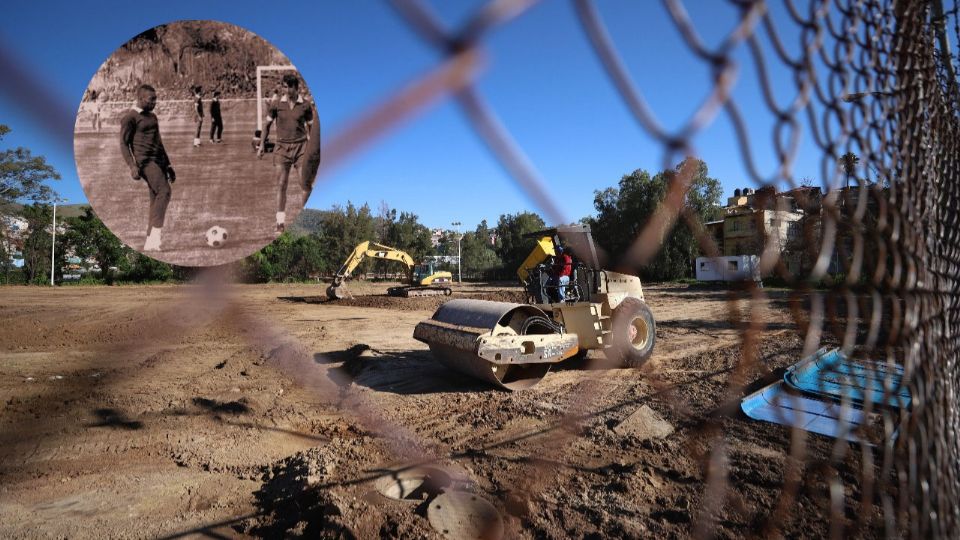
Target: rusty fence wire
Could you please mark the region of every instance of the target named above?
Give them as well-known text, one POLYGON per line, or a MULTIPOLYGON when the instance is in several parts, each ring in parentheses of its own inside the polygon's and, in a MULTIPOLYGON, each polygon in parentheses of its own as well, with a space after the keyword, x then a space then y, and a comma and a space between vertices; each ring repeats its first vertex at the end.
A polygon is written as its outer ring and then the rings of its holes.
MULTIPOLYGON (((699 7, 695 2, 662 1, 686 48, 711 70, 714 84, 709 96, 684 126, 669 132, 630 75, 594 1, 574 0, 577 16, 597 56, 642 131, 661 143, 665 170, 696 151, 691 140, 725 114, 735 129, 744 165, 757 189, 802 187, 792 173, 804 129, 821 153, 820 173, 828 187, 818 206, 816 223, 804 225, 803 240, 811 253, 811 265, 790 271, 774 235, 768 235, 761 251, 761 271, 784 279, 794 291, 794 321, 804 334, 804 356, 834 341, 847 356, 904 368, 903 384, 913 397, 912 406, 894 413, 866 400, 865 409, 882 415, 882 431, 870 435, 878 453, 865 444, 852 451, 839 441, 825 471, 830 483, 830 532, 835 538, 857 533, 920 538, 954 536, 960 525, 960 436, 958 350, 960 326, 960 181, 960 96, 957 55, 949 49, 960 42, 957 4, 938 1, 820 0, 781 3, 789 17, 775 22, 767 1, 729 0, 740 13, 739 22, 716 47, 708 48, 686 10, 699 7), (742 107, 732 96, 736 84, 757 84, 774 121, 772 145, 763 145, 747 129, 742 107), (862 498, 857 519, 847 521, 844 479, 836 472, 848 451, 861 452, 856 479, 862 498), (772 64, 792 75, 793 93, 779 95, 770 74, 772 64), (745 47, 758 79, 740 80, 734 54, 745 47), (761 152, 773 153, 777 166, 764 174, 755 157, 761 152), (800 43, 787 43, 783 35, 798 34, 800 43), (880 514, 880 528, 867 516, 880 514)), ((473 85, 451 90, 481 138, 553 223, 565 222, 543 181, 473 85)), ((446 30, 425 4, 414 0, 393 0, 397 10, 422 37, 450 58, 483 48, 483 36, 494 26, 506 24, 536 2, 528 1, 491 1, 459 30, 446 30)), ((681 218, 696 232, 703 253, 716 257, 721 251, 695 215, 683 208, 690 175, 679 169, 665 199, 627 252, 620 255, 616 266, 639 269, 657 253, 657 240, 681 218)), ((776 532, 788 518, 802 483, 797 477, 808 459, 803 438, 795 427, 789 474, 766 532, 776 532)), ((713 443, 706 481, 704 501, 720 500, 733 488, 723 470, 726 459, 722 430, 708 424, 713 443)), ((755 318, 742 332, 742 355, 735 370, 748 374, 757 362, 755 344, 765 324, 755 318)), ((705 511, 691 529, 696 537, 711 536, 711 511, 705 511)), ((589 398, 567 411, 571 425, 594 410, 589 398)), ((727 398, 742 397, 747 381, 732 376, 727 398)), ((768 297, 755 286, 747 294, 756 310, 768 297)), ((562 453, 563 439, 554 437, 553 450, 562 453)), ((535 483, 524 486, 528 491, 543 488, 535 483)), ((900 390, 887 386, 887 396, 900 390)))
MULTIPOLYGON (((955 537, 960 527, 960 231, 960 99, 957 53, 950 48, 960 44, 958 2, 947 0, 783 0, 775 5, 787 15, 774 20, 771 0, 726 0, 739 14, 738 22, 717 46, 708 47, 688 12, 702 5, 694 1, 661 0, 683 45, 712 73, 710 94, 685 124, 672 131, 666 128, 632 77, 604 21, 602 2, 574 0, 575 12, 595 54, 641 130, 661 145, 664 170, 697 153, 692 140, 723 116, 734 126, 743 164, 756 188, 802 188, 793 171, 803 134, 812 138, 820 154, 820 175, 828 189, 816 206, 816 222, 803 226, 802 237, 810 263, 791 268, 772 234, 759 249, 761 270, 788 283, 792 317, 801 334, 804 356, 834 342, 847 356, 903 367, 903 383, 913 396, 911 406, 895 412, 866 403, 864 408, 883 417, 879 432, 861 435, 874 445, 850 445, 839 439, 826 463, 812 464, 805 435, 795 427, 778 502, 762 526, 764 534, 782 534, 804 483, 803 472, 812 470, 828 479, 830 536, 955 537), (757 85, 772 119, 772 139, 748 131, 743 106, 734 97, 736 85, 757 85), (773 69, 790 74, 792 88, 785 96, 773 80, 773 69), (735 54, 745 50, 757 79, 743 77, 735 54), (850 452, 860 454, 854 475, 838 473, 850 452), (858 484, 857 516, 848 516, 850 482, 858 484), (763 172, 760 155, 773 155, 776 166, 763 172)), ((485 37, 537 5, 537 0, 490 0, 458 29, 446 28, 423 1, 391 0, 394 10, 423 40, 444 54, 437 66, 370 109, 325 144, 321 178, 373 140, 440 99, 453 99, 463 110, 477 134, 551 223, 569 222, 548 191, 548 185, 474 84, 483 77, 485 37)), ((617 267, 639 269, 655 256, 663 232, 682 220, 694 231, 703 254, 714 257, 723 253, 699 218, 683 206, 690 174, 681 168, 673 178, 666 197, 625 254, 607 254, 617 267)), ((725 472, 729 458, 720 421, 710 417, 695 429, 710 441, 702 498, 709 508, 737 487, 725 472)), ((444 457, 427 453, 430 444, 384 420, 373 402, 357 409, 356 415, 390 439, 399 459, 429 461, 444 457)), ((724 403, 737 403, 759 361, 756 346, 766 323, 753 315, 741 332, 741 353, 725 390, 724 403)), ((580 399, 572 399, 558 434, 530 468, 539 468, 572 441, 581 420, 597 411, 588 386, 580 399)), ((41 85, 6 55, 0 62, 21 75, 4 87, 14 96, 44 95, 41 85)), ((309 385, 311 365, 292 348, 275 365, 309 385)), ((69 123, 50 113, 49 100, 23 99, 24 106, 53 129, 69 123)), ((729 303, 732 318, 745 298, 757 311, 770 295, 748 282, 740 295, 729 303)), ((712 537, 716 507, 696 515, 689 532, 696 537, 712 537)), ((255 339, 277 343, 289 340, 264 320, 249 321, 255 339)), ((549 475, 532 473, 520 488, 530 494, 542 489, 549 475)), ((648 374, 658 394, 675 400, 670 382, 648 374)), ((316 390, 340 401, 342 390, 318 380, 316 390)))

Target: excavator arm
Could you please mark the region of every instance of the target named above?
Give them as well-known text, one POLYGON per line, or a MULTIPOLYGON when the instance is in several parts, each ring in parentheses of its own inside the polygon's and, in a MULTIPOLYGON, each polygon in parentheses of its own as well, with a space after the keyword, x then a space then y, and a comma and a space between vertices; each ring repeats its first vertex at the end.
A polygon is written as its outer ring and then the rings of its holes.
POLYGON ((412 280, 412 274, 415 263, 409 254, 391 247, 369 241, 365 241, 357 245, 345 261, 335 276, 332 284, 327 290, 328 297, 332 299, 340 299, 348 297, 349 293, 344 290, 343 282, 365 258, 370 257, 401 262, 407 267, 408 280, 412 280))
POLYGON ((345 261, 336 274, 334 283, 338 284, 351 274, 362 261, 367 257, 378 258, 402 262, 406 266, 408 270, 414 267, 414 261, 408 254, 404 252, 391 247, 369 241, 365 241, 357 245, 345 261))

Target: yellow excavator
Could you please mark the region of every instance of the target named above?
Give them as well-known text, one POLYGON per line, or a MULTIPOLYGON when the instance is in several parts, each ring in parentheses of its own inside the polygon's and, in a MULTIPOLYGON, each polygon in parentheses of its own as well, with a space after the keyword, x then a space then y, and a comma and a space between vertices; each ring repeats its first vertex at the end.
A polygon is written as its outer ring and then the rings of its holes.
POLYGON ((332 283, 327 289, 327 296, 331 299, 342 299, 352 297, 346 288, 345 281, 361 262, 368 257, 396 261, 405 265, 408 270, 408 285, 388 289, 389 296, 408 297, 450 295, 452 291, 449 287, 438 285, 452 282, 452 274, 448 271, 435 271, 433 262, 417 265, 409 254, 395 248, 369 241, 365 241, 356 246, 336 274, 332 283))

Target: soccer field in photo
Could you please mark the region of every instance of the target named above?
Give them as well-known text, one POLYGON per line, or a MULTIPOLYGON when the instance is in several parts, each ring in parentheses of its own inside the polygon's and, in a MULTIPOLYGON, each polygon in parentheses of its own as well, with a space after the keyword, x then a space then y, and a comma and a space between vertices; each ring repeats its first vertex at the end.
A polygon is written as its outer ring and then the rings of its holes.
MULTIPOLYGON (((195 127, 190 117, 165 115, 163 101, 157 107, 163 144, 176 173, 162 234, 162 250, 147 252, 152 257, 169 263, 187 266, 210 266, 232 262, 256 251, 275 238, 278 184, 273 155, 269 153, 258 159, 251 143, 255 128, 256 102, 250 100, 223 106, 223 142, 215 145, 209 142, 210 117, 205 117, 201 133, 201 147, 193 147, 195 127), (227 229, 227 241, 221 248, 207 246, 205 232, 215 224, 227 229)), ((133 180, 122 155, 117 114, 105 119, 101 133, 91 131, 78 120, 74 148, 80 181, 91 205, 102 221, 126 244, 141 252, 148 232, 149 190, 145 180, 133 180)), ((299 170, 292 167, 287 188, 286 223, 291 224, 305 203, 300 184, 299 170)))

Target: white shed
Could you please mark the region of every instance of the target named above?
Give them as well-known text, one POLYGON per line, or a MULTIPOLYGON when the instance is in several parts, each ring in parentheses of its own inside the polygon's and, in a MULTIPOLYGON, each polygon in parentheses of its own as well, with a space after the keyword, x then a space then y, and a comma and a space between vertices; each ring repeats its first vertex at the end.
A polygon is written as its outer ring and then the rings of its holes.
POLYGON ((759 258, 755 255, 737 255, 733 256, 723 256, 715 258, 707 257, 697 257, 696 262, 696 279, 702 281, 736 281, 747 280, 760 281, 759 264, 759 258))

